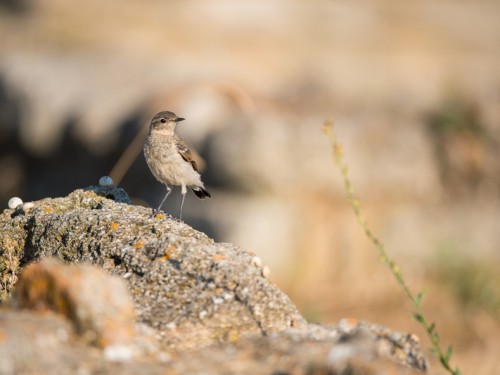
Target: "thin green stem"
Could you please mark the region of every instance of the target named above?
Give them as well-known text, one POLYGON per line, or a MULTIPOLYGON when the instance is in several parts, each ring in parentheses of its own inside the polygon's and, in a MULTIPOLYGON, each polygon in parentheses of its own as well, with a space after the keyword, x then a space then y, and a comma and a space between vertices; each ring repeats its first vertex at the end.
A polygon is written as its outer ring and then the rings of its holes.
POLYGON ((418 323, 424 328, 432 344, 432 352, 438 357, 443 368, 453 375, 460 375, 460 369, 452 369, 450 362, 453 348, 449 347, 444 351, 441 346, 439 337, 434 324, 429 322, 422 309, 421 304, 423 293, 419 293, 415 296, 411 291, 398 265, 391 259, 386 251, 384 246, 377 236, 373 233, 367 221, 362 214, 359 200, 355 198, 354 191, 349 175, 349 170, 343 158, 344 153, 342 146, 338 143, 336 135, 333 129, 333 122, 327 121, 324 126, 323 130, 328 137, 332 145, 334 159, 337 166, 340 170, 348 200, 358 222, 363 229, 366 235, 374 245, 378 251, 380 259, 389 269, 391 273, 396 280, 411 303, 414 309, 413 316, 418 323))

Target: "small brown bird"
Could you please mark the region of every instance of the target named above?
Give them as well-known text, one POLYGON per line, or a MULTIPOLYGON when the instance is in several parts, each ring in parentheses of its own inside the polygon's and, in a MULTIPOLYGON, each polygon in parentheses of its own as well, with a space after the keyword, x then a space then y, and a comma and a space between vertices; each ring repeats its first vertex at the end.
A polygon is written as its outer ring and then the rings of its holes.
POLYGON ((173 186, 181 186, 181 191, 182 197, 180 209, 179 219, 182 219, 182 210, 188 186, 201 199, 211 196, 205 188, 200 176, 196 162, 194 160, 191 152, 185 143, 175 134, 176 123, 185 120, 168 111, 164 111, 155 115, 152 120, 150 125, 149 132, 144 144, 144 153, 146 161, 152 173, 160 183, 165 184, 167 192, 157 209, 153 212, 153 216, 158 212, 171 192, 173 186))

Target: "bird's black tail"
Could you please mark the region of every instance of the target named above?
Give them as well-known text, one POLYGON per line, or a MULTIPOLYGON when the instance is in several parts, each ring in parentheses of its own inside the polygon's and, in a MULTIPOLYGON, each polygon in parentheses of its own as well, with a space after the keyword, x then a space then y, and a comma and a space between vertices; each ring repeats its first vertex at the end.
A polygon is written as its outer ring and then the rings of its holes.
POLYGON ((210 198, 211 196, 209 192, 203 188, 201 187, 191 187, 192 191, 195 193, 198 198, 203 199, 207 197, 210 198))

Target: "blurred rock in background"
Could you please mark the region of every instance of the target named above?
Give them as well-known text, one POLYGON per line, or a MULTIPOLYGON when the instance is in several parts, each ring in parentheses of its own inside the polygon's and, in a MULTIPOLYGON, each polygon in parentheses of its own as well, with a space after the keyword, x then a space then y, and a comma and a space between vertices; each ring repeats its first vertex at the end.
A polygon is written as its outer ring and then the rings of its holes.
MULTIPOLYGON (((0 5, 0 202, 17 195, 25 201, 66 194, 76 188, 95 184, 101 175, 111 174, 139 204, 155 206, 164 194, 164 187, 151 176, 142 156, 142 137, 152 115, 161 110, 170 110, 188 119, 179 126, 179 134, 205 158, 204 179, 213 198, 202 203, 191 195, 185 203, 186 221, 219 240, 233 242, 255 252, 272 268, 271 278, 288 293, 308 318, 334 321, 347 315, 387 324, 398 330, 419 331, 410 319, 400 319, 409 308, 351 214, 328 142, 320 130, 324 120, 331 118, 344 148, 355 190, 368 219, 417 290, 426 287, 426 306, 455 347, 463 372, 494 373, 495 356, 488 362, 486 354, 500 350, 496 337, 500 332, 500 288, 489 278, 477 283, 476 275, 495 275, 490 266, 499 262, 500 208, 500 4, 496 2, 412 1, 404 4, 380 0, 368 3, 276 1, 258 2, 204 1, 90 1, 35 0, 22 2, 3 1, 0 5), (475 271, 465 273, 461 284, 455 275, 472 263, 475 271)), ((175 190, 164 209, 176 214, 180 195, 175 190)))

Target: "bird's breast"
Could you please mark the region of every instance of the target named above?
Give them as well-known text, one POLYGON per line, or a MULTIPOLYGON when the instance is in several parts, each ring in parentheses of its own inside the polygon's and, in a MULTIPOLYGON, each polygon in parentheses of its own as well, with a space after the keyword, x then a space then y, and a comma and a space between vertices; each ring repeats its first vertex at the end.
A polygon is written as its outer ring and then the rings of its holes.
POLYGON ((186 185, 188 186, 200 184, 200 175, 194 170, 189 162, 186 162, 178 152, 173 140, 167 139, 161 139, 164 137, 148 137, 145 142, 144 147, 144 154, 148 165, 157 180, 170 186, 186 185))

